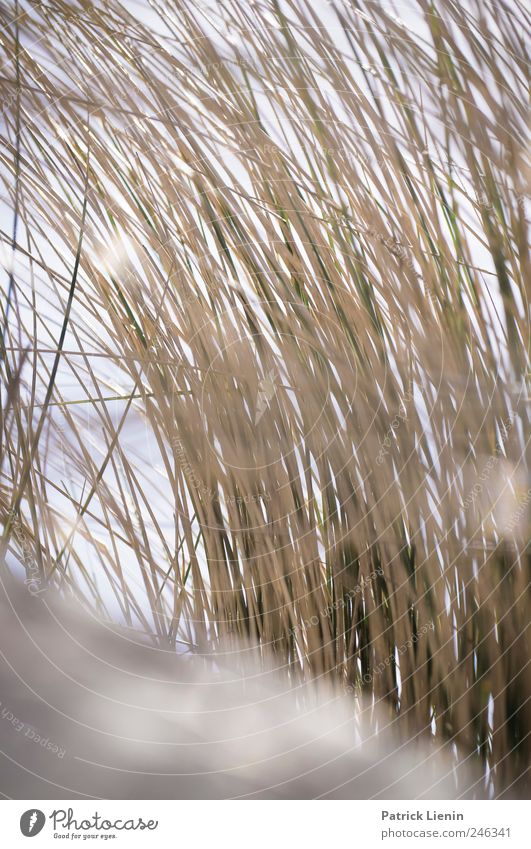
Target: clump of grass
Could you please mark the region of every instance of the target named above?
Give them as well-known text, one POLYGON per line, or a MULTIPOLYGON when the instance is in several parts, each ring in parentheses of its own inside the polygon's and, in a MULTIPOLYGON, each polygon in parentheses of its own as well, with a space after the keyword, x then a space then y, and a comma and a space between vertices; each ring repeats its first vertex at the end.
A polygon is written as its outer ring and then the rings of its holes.
POLYGON ((527 615, 528 591, 529 260, 526 217, 529 60, 525 48, 530 16, 519 3, 459 8, 446 0, 413 3, 402 22, 378 3, 234 2, 123 7, 118 2, 21 3, 6 11, 1 37, 3 240, 7 287, 4 301, 1 511, 5 568, 27 567, 12 527, 23 528, 42 587, 54 584, 105 615, 144 630, 158 643, 203 648, 231 638, 256 641, 299 678, 324 676, 386 704, 402 734, 411 737, 429 729, 443 745, 454 743, 483 763, 487 793, 524 793, 529 744, 527 615))

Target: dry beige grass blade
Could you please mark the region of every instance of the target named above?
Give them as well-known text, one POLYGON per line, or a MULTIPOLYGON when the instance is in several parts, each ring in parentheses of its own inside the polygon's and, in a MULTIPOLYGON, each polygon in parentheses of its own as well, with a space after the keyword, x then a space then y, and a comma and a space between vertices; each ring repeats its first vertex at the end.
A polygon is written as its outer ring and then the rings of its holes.
POLYGON ((206 10, 186 1, 152 4, 142 18, 113 0, 78 4, 21 2, 17 29, 7 11, 1 36, 2 146, 0 168, 6 221, 0 235, 15 283, 2 356, 7 387, 25 349, 29 353, 21 373, 20 412, 3 414, 1 504, 10 570, 22 556, 8 525, 14 508, 39 568, 39 579, 76 594, 99 612, 151 633, 155 644, 205 647, 233 637, 256 641, 289 668, 294 680, 324 676, 383 700, 405 737, 430 729, 438 741, 454 741, 484 764, 487 794, 523 792, 529 747, 528 657, 529 393, 528 109, 529 59, 524 45, 530 17, 517 2, 490 9, 416 0, 403 21, 378 3, 222 2, 206 10), (75 297, 47 418, 48 433, 30 456, 50 381, 74 266, 85 172, 88 176, 87 218, 75 297), (18 208, 17 249, 11 253, 11 215, 18 208))

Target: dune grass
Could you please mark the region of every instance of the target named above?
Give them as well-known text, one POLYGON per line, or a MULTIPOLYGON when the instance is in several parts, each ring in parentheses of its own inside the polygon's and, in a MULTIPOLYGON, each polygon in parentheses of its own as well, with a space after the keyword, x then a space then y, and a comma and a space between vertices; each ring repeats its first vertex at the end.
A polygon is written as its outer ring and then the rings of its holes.
POLYGON ((526 196, 529 186, 529 14, 521 4, 413 0, 404 8, 373 2, 196 3, 20 2, 3 7, 1 36, 2 232, 5 290, 2 306, 2 557, 11 572, 23 567, 40 589, 52 584, 101 613, 149 633, 156 643, 201 651, 232 638, 257 642, 296 678, 324 676, 384 704, 405 737, 431 732, 440 745, 454 743, 483 765, 487 793, 524 793, 529 755, 529 466, 529 258, 526 196))

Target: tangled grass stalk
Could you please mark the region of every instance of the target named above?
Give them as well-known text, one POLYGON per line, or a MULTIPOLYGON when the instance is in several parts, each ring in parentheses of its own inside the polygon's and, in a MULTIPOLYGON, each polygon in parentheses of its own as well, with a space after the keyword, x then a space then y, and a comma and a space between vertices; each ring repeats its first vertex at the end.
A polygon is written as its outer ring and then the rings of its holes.
POLYGON ((18 0, 1 8, 1 239, 4 270, 0 511, 4 568, 24 577, 35 595, 53 585, 103 616, 147 632, 156 644, 201 649, 229 639, 255 641, 288 669, 295 680, 325 677, 386 705, 399 731, 409 738, 429 730, 442 745, 455 744, 483 765, 486 793, 525 793, 530 723, 528 658, 529 392, 528 109, 530 16, 522 4, 412 0, 399 19, 388 3, 299 0, 121 3, 116 0, 18 0))

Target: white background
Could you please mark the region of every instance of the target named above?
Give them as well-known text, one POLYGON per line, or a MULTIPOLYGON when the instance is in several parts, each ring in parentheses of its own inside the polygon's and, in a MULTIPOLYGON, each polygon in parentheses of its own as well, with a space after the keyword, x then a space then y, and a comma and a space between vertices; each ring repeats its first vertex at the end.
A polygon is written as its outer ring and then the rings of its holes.
POLYGON ((134 846, 207 848, 229 846, 233 849, 302 849, 317 847, 339 846, 343 849, 392 846, 413 847, 506 847, 530 847, 529 801, 421 801, 292 801, 130 801, 3 801, 0 806, 0 825, 3 847, 30 847, 69 846, 125 847, 134 846), (82 837, 54 839, 53 824, 48 819, 41 833, 32 838, 23 837, 19 828, 20 815, 34 806, 49 816, 54 809, 73 809, 75 819, 91 818, 96 811, 103 817, 111 820, 143 817, 144 821, 152 819, 160 821, 156 831, 116 832, 117 838, 106 840, 82 837), (382 831, 389 828, 395 831, 461 829, 469 828, 511 828, 511 837, 441 838, 405 838, 382 839, 382 831), (423 822, 382 820, 382 810, 397 812, 424 811, 423 822), (425 821, 427 810, 441 812, 460 812, 465 815, 462 821, 425 821))

